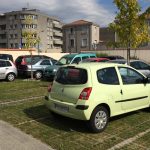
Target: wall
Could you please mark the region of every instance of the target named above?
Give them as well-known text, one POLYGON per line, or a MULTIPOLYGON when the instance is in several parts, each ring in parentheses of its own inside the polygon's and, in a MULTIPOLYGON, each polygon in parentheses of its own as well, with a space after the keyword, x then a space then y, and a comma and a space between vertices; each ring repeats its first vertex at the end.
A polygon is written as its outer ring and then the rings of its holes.
MULTIPOLYGON (((0 49, 0 54, 11 54, 12 55, 14 60, 19 56, 22 55, 30 55, 30 51, 28 50, 19 50, 21 51, 17 50, 11 50, 13 49, 9 50, 0 49)), ((57 60, 59 59, 66 54, 68 53, 40 53, 40 55, 45 55, 53 58, 57 60)), ((38 55, 38 53, 37 52, 33 50, 32 53, 34 55, 38 55)))
MULTIPOLYGON (((150 50, 131 50, 131 57, 136 57, 149 63, 150 63, 150 50)), ((18 56, 23 55, 28 55, 30 54, 29 50, 14 50, 10 49, 8 50, 0 49, 0 54, 9 54, 13 55, 14 61, 18 56)), ((127 58, 127 55, 126 50, 102 50, 98 51, 94 51, 94 52, 99 53, 107 53, 109 55, 119 55, 125 57, 123 58, 127 58)), ((44 55, 49 56, 57 60, 59 59, 66 54, 69 54, 67 53, 40 53, 41 56, 41 54, 44 55)), ((38 53, 34 51, 32 51, 33 55, 37 55, 38 53)))
MULTIPOLYGON (((150 63, 150 50, 131 50, 130 52, 130 56, 133 57, 137 57, 137 58, 145 61, 149 63, 150 63)), ((123 58, 127 58, 127 51, 125 50, 101 50, 99 51, 95 51, 98 53, 107 53, 109 55, 119 55, 125 57, 123 58)))

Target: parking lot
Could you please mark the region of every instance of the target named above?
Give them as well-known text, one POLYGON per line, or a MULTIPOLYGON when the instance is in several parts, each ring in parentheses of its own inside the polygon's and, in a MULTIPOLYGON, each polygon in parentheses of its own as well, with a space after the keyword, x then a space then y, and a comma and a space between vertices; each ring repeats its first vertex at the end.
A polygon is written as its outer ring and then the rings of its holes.
POLYGON ((150 149, 150 108, 115 117, 111 119, 107 129, 103 133, 93 134, 89 132, 85 122, 83 122, 58 116, 57 118, 53 117, 46 107, 43 104, 44 97, 47 92, 47 85, 50 83, 46 81, 30 81, 21 79, 16 79, 18 80, 11 82, 0 81, 0 119, 5 121, 20 129, 24 132, 31 135, 36 138, 49 145, 53 148, 59 150, 75 150, 79 149, 86 150, 99 150, 97 149, 104 150, 108 149, 112 150, 115 149, 128 150, 132 150, 137 149, 142 150, 146 150, 150 149))

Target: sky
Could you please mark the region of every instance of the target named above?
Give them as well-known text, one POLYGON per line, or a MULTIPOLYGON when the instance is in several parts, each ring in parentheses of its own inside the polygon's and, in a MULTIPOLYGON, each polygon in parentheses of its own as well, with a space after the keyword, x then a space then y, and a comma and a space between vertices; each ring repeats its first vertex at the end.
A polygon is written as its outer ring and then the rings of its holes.
MULTIPOLYGON (((107 25, 113 21, 115 17, 115 13, 117 10, 116 6, 113 4, 113 0, 0 0, 1 4, 0 5, 0 14, 7 12, 21 10, 22 8, 27 7, 31 9, 38 9, 42 12, 49 15, 54 16, 55 16, 60 19, 63 23, 70 23, 74 21, 82 19, 84 20, 91 21, 100 25, 100 27, 109 26, 107 25)), ((149 6, 150 8, 150 0, 138 0, 139 3, 142 9, 142 11, 145 11, 149 6)))

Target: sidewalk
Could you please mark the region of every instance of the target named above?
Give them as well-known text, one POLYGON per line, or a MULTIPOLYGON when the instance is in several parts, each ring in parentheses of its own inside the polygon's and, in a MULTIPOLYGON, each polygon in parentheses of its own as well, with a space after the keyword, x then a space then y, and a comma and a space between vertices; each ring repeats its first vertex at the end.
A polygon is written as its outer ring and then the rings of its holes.
POLYGON ((5 122, 0 120, 0 150, 52 150, 52 148, 36 139, 31 136, 24 133, 18 129, 5 122))

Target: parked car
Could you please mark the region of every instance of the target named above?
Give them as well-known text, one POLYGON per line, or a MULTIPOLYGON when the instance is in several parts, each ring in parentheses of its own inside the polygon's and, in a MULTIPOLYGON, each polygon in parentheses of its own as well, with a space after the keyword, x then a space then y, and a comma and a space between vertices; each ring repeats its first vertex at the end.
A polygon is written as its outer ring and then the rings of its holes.
POLYGON ((8 60, 0 59, 0 79, 7 79, 5 80, 12 82, 10 81, 14 81, 17 75, 17 70, 15 66, 12 62, 13 61, 8 60))
MULTIPOLYGON (((148 77, 150 77, 150 65, 141 60, 130 60, 130 66, 136 69, 141 72, 148 77)), ((123 59, 124 60, 112 60, 108 62, 123 64, 127 64, 127 60, 123 59)))
POLYGON ((64 65, 77 63, 81 62, 86 59, 89 58, 96 58, 96 54, 94 53, 80 53, 78 54, 68 54, 60 58, 56 64, 52 66, 50 66, 46 68, 44 73, 44 77, 48 79, 51 78, 49 79, 53 79, 56 74, 56 73, 59 68, 59 67, 64 65))
POLYGON ((105 58, 88 58, 82 61, 83 62, 106 62, 110 60, 106 58, 105 58))
POLYGON ((49 93, 48 97, 45 97, 45 104, 48 108, 48 109, 54 113, 71 118, 82 120, 86 120, 90 128, 94 132, 100 132, 104 130, 108 124, 109 118, 118 115, 129 112, 148 107, 150 107, 150 81, 141 73, 135 69, 129 66, 120 64, 106 63, 82 63, 78 64, 70 65, 59 68, 53 83, 48 89, 49 93))
POLYGON ((9 60, 11 60, 13 63, 14 59, 13 61, 13 56, 9 54, 0 54, 0 59, 9 60))
POLYGON ((18 68, 18 74, 22 75, 31 76, 31 71, 33 74, 33 75, 37 80, 42 78, 43 77, 43 73, 46 67, 54 65, 57 61, 57 60, 50 58, 52 59, 48 58, 50 59, 33 59, 33 61, 29 63, 23 64, 25 65, 20 65, 18 68))
MULTIPOLYGON (((102 58, 106 58, 110 60, 122 59, 126 59, 124 57, 117 55, 111 55, 109 56, 103 56, 102 58)), ((102 57, 98 57, 100 58, 102 57)))

